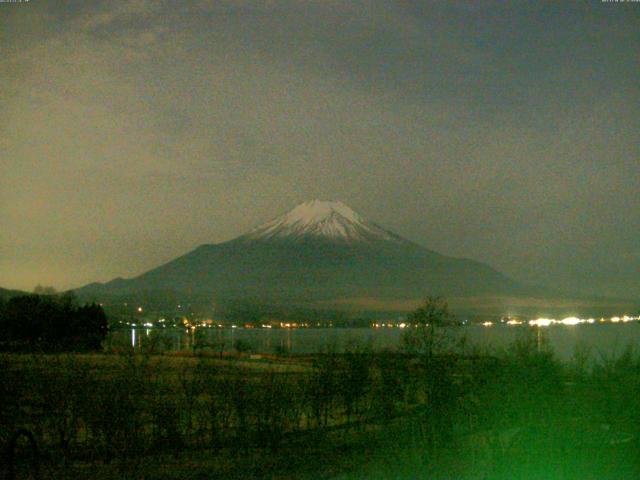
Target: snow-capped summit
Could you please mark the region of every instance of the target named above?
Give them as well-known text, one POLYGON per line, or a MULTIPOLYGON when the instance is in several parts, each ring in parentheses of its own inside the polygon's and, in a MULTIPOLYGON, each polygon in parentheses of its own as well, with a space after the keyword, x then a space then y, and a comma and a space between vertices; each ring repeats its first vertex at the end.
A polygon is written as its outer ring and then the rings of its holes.
POLYGON ((339 201, 331 201, 313 200, 300 204, 287 213, 250 231, 244 238, 253 240, 262 239, 295 238, 308 237, 322 237, 335 240, 352 241, 370 241, 375 240, 398 241, 399 238, 365 219, 345 204, 339 201))

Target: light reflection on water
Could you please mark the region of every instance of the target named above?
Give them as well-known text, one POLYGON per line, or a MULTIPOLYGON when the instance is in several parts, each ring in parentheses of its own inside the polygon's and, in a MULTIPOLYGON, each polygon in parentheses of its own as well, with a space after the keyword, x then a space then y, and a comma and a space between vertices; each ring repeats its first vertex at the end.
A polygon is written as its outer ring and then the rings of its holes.
MULTIPOLYGON (((396 328, 382 329, 356 328, 283 329, 205 328, 195 330, 146 328, 114 331, 109 336, 106 344, 112 347, 130 346, 138 350, 154 346, 155 350, 192 351, 195 345, 205 345, 207 350, 218 352, 232 352, 237 341, 241 341, 256 353, 281 353, 288 352, 300 354, 321 352, 331 348, 340 352, 353 345, 378 349, 398 350, 402 348, 402 337, 405 330, 396 328)), ((590 351, 593 356, 619 354, 629 345, 640 346, 640 322, 629 323, 566 325, 549 328, 497 325, 491 328, 480 326, 468 326, 449 329, 452 338, 466 338, 467 345, 484 349, 493 350, 505 348, 529 331, 536 335, 539 342, 545 341, 559 358, 567 360, 572 357, 577 348, 590 351)))

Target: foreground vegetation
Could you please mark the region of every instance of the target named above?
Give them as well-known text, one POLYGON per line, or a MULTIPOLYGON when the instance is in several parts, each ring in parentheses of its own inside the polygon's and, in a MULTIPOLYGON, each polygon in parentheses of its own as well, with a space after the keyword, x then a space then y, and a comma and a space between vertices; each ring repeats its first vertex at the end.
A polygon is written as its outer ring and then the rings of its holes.
POLYGON ((489 355, 470 352, 461 347, 438 351, 430 329, 421 340, 412 339, 412 353, 374 352, 355 347, 342 355, 330 352, 310 357, 286 357, 256 361, 198 356, 132 354, 5 354, 1 356, 0 443, 14 457, 3 464, 5 478, 27 478, 37 470, 40 478, 408 478, 514 478, 577 479, 634 478, 640 471, 640 358, 630 350, 621 356, 590 361, 584 352, 570 364, 561 364, 529 334, 505 351, 489 355))

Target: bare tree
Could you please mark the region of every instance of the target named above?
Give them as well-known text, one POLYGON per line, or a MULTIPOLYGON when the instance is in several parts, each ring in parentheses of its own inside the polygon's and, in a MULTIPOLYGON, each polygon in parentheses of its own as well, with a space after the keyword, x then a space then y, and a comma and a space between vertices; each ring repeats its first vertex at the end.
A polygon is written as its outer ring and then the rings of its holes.
POLYGON ((403 340, 405 348, 411 353, 426 357, 427 359, 431 359, 436 351, 440 350, 448 345, 449 339, 443 327, 453 324, 446 300, 440 297, 427 297, 423 304, 411 313, 408 318, 408 322, 411 326, 405 333, 403 340))

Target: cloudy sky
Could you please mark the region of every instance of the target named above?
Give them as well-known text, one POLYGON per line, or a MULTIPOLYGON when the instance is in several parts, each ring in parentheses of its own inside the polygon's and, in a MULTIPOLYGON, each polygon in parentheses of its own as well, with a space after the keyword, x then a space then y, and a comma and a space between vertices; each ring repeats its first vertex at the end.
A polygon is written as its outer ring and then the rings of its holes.
POLYGON ((342 200, 364 216, 412 240, 446 254, 481 260, 520 280, 632 298, 640 298, 640 3, 604 3, 600 0, 507 2, 246 0, 156 1, 35 1, 0 4, 0 287, 31 289, 38 283, 64 288, 138 274, 203 244, 225 241, 311 198, 342 200))

